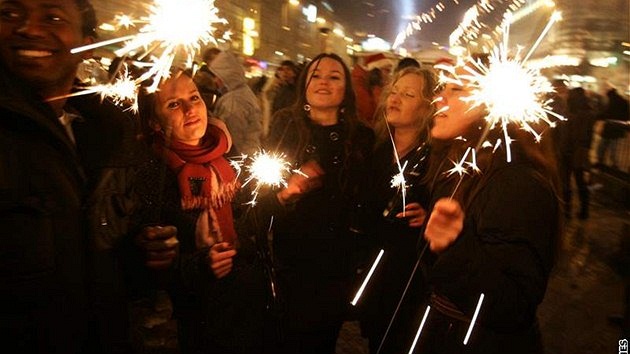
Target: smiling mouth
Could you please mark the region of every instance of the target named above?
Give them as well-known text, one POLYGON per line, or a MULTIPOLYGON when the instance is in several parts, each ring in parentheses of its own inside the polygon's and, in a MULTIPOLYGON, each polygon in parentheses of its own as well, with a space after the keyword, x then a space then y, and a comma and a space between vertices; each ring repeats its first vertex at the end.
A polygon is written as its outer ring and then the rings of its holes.
POLYGON ((195 120, 188 121, 184 123, 184 126, 189 126, 194 125, 200 122, 200 119, 193 119, 195 120))
POLYGON ((17 49, 17 53, 20 57, 31 58, 43 58, 52 56, 54 54, 50 51, 44 50, 37 50, 19 49, 18 51, 17 49))

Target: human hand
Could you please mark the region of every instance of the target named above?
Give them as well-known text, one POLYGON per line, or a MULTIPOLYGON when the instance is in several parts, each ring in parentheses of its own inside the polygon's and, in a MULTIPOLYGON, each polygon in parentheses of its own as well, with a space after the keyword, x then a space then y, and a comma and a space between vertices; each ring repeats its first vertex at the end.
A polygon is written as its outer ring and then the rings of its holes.
POLYGON ((459 203, 451 199, 439 199, 436 203, 430 216, 425 230, 424 237, 428 241, 431 251, 439 253, 447 249, 450 245, 454 243, 463 229, 463 224, 465 215, 459 203))
POLYGON ((319 164, 314 160, 310 160, 302 165, 299 173, 294 173, 289 179, 287 183, 287 187, 278 193, 277 197, 280 203, 284 205, 295 201, 302 197, 305 194, 322 186, 322 177, 325 173, 319 164))
POLYGON ((233 265, 233 258, 237 253, 231 244, 225 242, 221 242, 213 245, 210 250, 210 267, 217 280, 227 275, 231 272, 233 265))
POLYGON ((177 233, 177 228, 174 226, 147 226, 142 229, 140 233, 136 236, 135 241, 136 245, 143 251, 145 258, 145 264, 148 268, 155 269, 165 269, 170 267, 177 253, 178 244, 177 233))
POLYGON ((405 213, 401 212, 396 214, 396 218, 407 219, 408 225, 410 227, 421 227, 423 224, 426 216, 426 212, 419 203, 413 202, 405 205, 405 213))

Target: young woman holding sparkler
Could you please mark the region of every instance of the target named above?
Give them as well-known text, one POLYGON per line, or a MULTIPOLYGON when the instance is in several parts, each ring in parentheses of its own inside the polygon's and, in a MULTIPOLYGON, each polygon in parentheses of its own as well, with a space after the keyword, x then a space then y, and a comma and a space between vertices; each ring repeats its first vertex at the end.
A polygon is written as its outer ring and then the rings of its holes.
MULTIPOLYGON (((560 213, 557 175, 549 138, 537 143, 534 137, 512 122, 506 128, 513 140, 511 162, 507 162, 505 144, 486 147, 484 141, 495 142, 505 137, 501 129, 486 129, 487 103, 476 105, 470 99, 475 88, 466 78, 476 67, 469 63, 467 68, 459 67, 452 72, 459 77, 447 81, 437 100, 437 111, 431 131, 433 149, 427 179, 432 191, 432 204, 424 235, 435 258, 431 263, 425 258, 428 280, 432 290, 426 313, 426 322, 418 337, 416 353, 543 353, 535 311, 543 298, 560 231, 560 213), (459 161, 469 148, 476 148, 476 159, 469 163, 479 173, 466 170, 464 175, 453 174, 449 161, 459 161)), ((537 124, 529 123, 539 132, 537 124)))
MULTIPOLYGON (((417 259, 419 240, 418 234, 425 217, 424 211, 428 206, 428 191, 421 181, 425 175, 429 151, 429 125, 434 112, 431 102, 437 82, 434 74, 431 70, 416 68, 403 68, 392 80, 380 105, 383 119, 376 121, 377 142, 371 172, 372 186, 369 190, 371 200, 370 209, 375 211, 375 225, 373 229, 377 245, 375 255, 379 249, 384 249, 383 258, 365 290, 365 298, 360 301, 359 306, 362 310, 361 323, 363 334, 369 338, 370 352, 376 353, 417 259), (405 186, 391 186, 392 177, 402 174, 405 180, 405 186), (404 188, 405 198, 401 198, 404 188)), ((406 340, 414 330, 413 319, 416 315, 409 306, 422 301, 422 293, 408 298, 398 315, 382 353, 401 353, 412 344, 406 340)), ((421 281, 421 272, 417 272, 416 281, 421 281)))
POLYGON ((154 154, 141 171, 137 188, 143 202, 138 215, 141 222, 176 226, 178 231, 179 255, 169 273, 169 290, 178 324, 178 341, 182 353, 235 353, 246 354, 262 352, 263 320, 265 309, 265 284, 263 272, 256 260, 256 250, 252 240, 236 232, 233 219, 232 201, 239 188, 236 173, 224 155, 230 150, 231 138, 222 121, 208 117, 206 107, 197 88, 188 72, 177 72, 161 83, 157 92, 141 96, 139 111, 146 138, 154 154))
POLYGON ((351 291, 355 281, 357 244, 363 240, 358 226, 352 223, 357 207, 361 181, 366 179, 368 159, 373 143, 373 131, 357 122, 355 98, 350 79, 350 72, 340 57, 334 54, 319 54, 308 64, 299 79, 297 101, 292 107, 281 110, 274 115, 266 150, 283 153, 300 168, 301 172, 290 177, 286 189, 262 199, 258 207, 274 215, 273 234, 274 253, 280 294, 284 300, 285 308, 283 339, 276 353, 289 353, 293 354, 314 353, 321 354, 334 353, 337 337, 342 324, 348 313, 351 291))

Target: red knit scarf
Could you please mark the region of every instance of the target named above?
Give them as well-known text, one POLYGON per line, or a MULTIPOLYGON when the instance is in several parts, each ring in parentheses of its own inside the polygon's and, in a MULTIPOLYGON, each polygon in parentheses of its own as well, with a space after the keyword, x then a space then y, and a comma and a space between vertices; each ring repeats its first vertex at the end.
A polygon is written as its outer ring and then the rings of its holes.
POLYGON ((217 126, 209 124, 206 135, 202 139, 200 146, 193 146, 174 140, 167 146, 163 134, 158 133, 155 140, 154 149, 162 157, 169 168, 177 173, 181 200, 182 210, 204 209, 208 211, 213 231, 217 233, 218 240, 233 243, 237 236, 234 229, 231 202, 239 186, 235 173, 229 162, 222 156, 229 150, 229 142, 226 133, 217 126))

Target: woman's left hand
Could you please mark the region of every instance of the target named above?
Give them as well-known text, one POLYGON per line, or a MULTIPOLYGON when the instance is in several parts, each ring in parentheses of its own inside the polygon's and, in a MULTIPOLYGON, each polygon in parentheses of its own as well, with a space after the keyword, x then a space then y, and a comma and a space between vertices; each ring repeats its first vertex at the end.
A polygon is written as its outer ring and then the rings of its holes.
POLYGON ((405 205, 405 213, 401 212, 396 215, 396 218, 407 219, 409 227, 421 227, 424 223, 424 221, 426 216, 426 212, 419 203, 413 202, 405 205))
POLYGON ((463 229, 464 217, 465 215, 458 201, 444 198, 437 201, 430 216, 425 230, 424 237, 428 241, 431 251, 439 253, 445 250, 456 241, 463 229))

